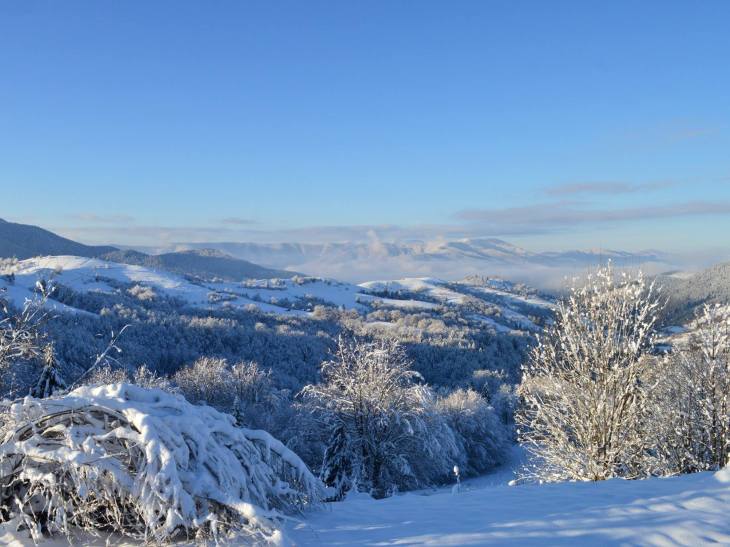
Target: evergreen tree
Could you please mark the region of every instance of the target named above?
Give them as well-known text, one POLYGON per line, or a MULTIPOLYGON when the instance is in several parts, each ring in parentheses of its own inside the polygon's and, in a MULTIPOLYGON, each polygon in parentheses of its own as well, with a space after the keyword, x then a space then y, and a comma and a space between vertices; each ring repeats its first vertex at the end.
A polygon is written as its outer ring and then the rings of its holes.
POLYGON ((333 489, 335 493, 329 497, 327 501, 341 501, 350 489, 352 485, 353 458, 351 452, 352 448, 348 437, 346 427, 342 424, 338 424, 334 429, 330 442, 325 451, 321 474, 320 477, 325 484, 333 489))
POLYGON ((47 398, 67 388, 67 383, 63 378, 59 369, 59 364, 56 358, 53 344, 49 343, 44 347, 43 354, 43 361, 44 365, 38 380, 35 386, 31 388, 30 395, 37 398, 47 398))

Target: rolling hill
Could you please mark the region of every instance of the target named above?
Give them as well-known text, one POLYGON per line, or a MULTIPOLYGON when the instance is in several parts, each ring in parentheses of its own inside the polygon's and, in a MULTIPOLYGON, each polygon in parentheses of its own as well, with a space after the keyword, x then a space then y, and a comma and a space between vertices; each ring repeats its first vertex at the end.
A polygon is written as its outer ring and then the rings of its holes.
POLYGON ((296 272, 266 268, 250 262, 227 255, 219 251, 208 249, 201 249, 152 255, 137 251, 121 250, 112 246, 90 246, 67 239, 52 232, 36 226, 8 222, 0 219, 0 257, 24 259, 42 256, 73 256, 106 260, 113 262, 142 266, 205 279, 219 278, 230 281, 240 281, 244 279, 277 277, 286 278, 294 276, 296 272))
POLYGON ((9 222, 0 218, 0 257, 15 257, 19 259, 25 259, 37 256, 52 255, 73 255, 87 257, 96 257, 117 250, 112 246, 89 246, 68 239, 36 226, 9 222))

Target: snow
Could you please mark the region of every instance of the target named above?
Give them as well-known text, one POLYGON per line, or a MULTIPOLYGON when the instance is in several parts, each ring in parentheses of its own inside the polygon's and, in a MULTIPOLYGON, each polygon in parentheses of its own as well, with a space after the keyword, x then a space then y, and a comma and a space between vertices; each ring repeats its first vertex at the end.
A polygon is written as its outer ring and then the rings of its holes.
MULTIPOLYGON (((327 504, 327 508, 291 522, 284 531, 284 538, 296 546, 337 545, 598 545, 694 545, 730 543, 730 468, 716 473, 706 472, 687 476, 630 481, 617 479, 596 483, 571 483, 507 486, 510 475, 507 470, 464 482, 460 492, 453 495, 448 487, 435 492, 416 492, 376 501, 366 495, 353 495, 343 502, 327 504)), ((0 544, 16 547, 34 545, 23 534, 14 532, 7 525, 0 528, 0 544)), ((69 545, 65 539, 59 537, 39 543, 43 547, 69 545)), ((82 544, 104 546, 103 536, 97 540, 84 536, 82 544)), ((119 538, 113 538, 112 545, 132 545, 119 538)), ((246 545, 242 541, 231 545, 246 545)))
MULTIPOLYGON (((138 284, 150 287, 171 297, 180 298, 192 304, 207 304, 209 291, 204 287, 193 284, 178 276, 138 266, 122 264, 95 259, 72 256, 49 256, 24 260, 19 262, 15 271, 15 283, 9 286, 6 281, 0 283, 8 287, 8 297, 17 305, 22 305, 26 298, 31 298, 37 280, 51 278, 55 281, 81 293, 97 292, 114 293, 115 289, 107 280, 127 284, 138 284)), ((60 311, 68 311, 72 308, 50 300, 48 304, 60 311)))
POLYGON ((607 545, 697 545, 709 543, 730 543, 730 470, 714 473, 701 473, 687 476, 636 481, 612 480, 599 483, 570 483, 510 486, 506 484, 473 488, 467 480, 460 493, 452 494, 447 488, 434 495, 411 493, 377 501, 364 497, 357 497, 338 503, 328 504, 328 508, 291 527, 287 534, 298 545, 607 545))

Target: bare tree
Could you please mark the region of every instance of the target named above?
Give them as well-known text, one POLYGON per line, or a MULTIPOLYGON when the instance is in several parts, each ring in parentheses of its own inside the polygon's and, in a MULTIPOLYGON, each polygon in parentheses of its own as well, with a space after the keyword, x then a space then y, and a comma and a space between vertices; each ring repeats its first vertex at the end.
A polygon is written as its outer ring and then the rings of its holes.
POLYGON ((666 473, 678 473, 720 468, 728 463, 730 452, 730 313, 719 305, 706 305, 698 313, 688 343, 680 346, 656 371, 656 388, 649 405, 652 411, 652 430, 656 447, 666 473))
POLYGON ((633 277, 615 274, 610 264, 587 278, 584 284, 573 288, 567 298, 558 305, 555 322, 539 340, 523 370, 524 376, 519 391, 523 404, 516 417, 520 440, 534 456, 535 466, 525 470, 526 476, 546 481, 567 480, 601 480, 617 476, 636 477, 644 473, 642 463, 647 452, 647 440, 644 431, 646 388, 643 381, 650 359, 646 358, 653 344, 657 315, 661 307, 657 291, 640 273, 633 277))

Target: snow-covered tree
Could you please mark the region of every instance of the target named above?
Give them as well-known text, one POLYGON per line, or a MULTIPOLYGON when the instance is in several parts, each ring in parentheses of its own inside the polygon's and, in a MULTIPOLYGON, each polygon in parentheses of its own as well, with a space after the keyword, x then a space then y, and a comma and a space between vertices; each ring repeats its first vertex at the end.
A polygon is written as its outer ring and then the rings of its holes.
POLYGON ((67 388, 67 383, 63 377, 58 361, 56 357, 53 343, 47 343, 43 350, 43 368, 36 384, 30 391, 30 396, 38 398, 44 398, 49 397, 67 388))
POLYGON ((650 363, 648 354, 653 345, 657 315, 661 307, 658 292, 640 273, 632 277, 624 273, 617 276, 610 264, 588 277, 584 283, 573 287, 566 299, 558 305, 555 321, 540 338, 523 370, 523 380, 519 390, 523 403, 517 415, 520 440, 535 457, 536 467, 525 472, 540 480, 600 480, 618 476, 635 477, 643 475, 648 439, 644 431, 647 391, 643 381, 650 363))
POLYGON ((419 375, 413 371, 402 347, 395 340, 381 340, 373 342, 340 340, 332 359, 322 365, 323 383, 305 387, 302 393, 304 399, 326 429, 347 437, 347 442, 330 442, 330 460, 351 461, 357 487, 381 498, 398 488, 419 484, 419 474, 413 470, 454 452, 453 441, 448 447, 439 445, 442 439, 430 419, 434 418, 439 426, 444 424, 435 413, 432 393, 426 386, 417 382, 419 375), (333 454, 336 445, 348 454, 333 454))
POLYGON ((350 441, 346 428, 340 423, 335 426, 330 439, 330 443, 325 450, 324 459, 320 475, 325 485, 331 488, 333 492, 328 498, 329 501, 341 501, 352 487, 353 479, 353 470, 352 451, 349 445, 350 441))

